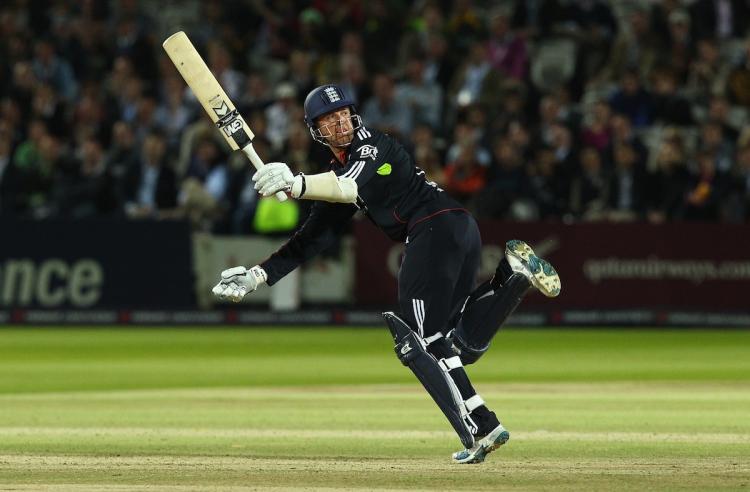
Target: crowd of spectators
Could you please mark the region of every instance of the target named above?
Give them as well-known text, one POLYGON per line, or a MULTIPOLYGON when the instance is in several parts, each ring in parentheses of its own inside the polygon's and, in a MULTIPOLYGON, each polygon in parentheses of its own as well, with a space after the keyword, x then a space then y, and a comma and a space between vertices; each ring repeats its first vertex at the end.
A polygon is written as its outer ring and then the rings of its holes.
POLYGON ((417 1, 375 0, 276 0, 148 2, 133 0, 5 0, 0 6, 0 216, 30 218, 189 218, 198 228, 225 233, 245 233, 263 229, 257 221, 262 202, 252 187, 252 171, 241 155, 231 154, 160 47, 162 39, 178 29, 187 30, 214 73, 255 130, 257 151, 267 161, 285 161, 296 171, 318 172, 328 167, 327 149, 313 142, 303 122, 302 102, 309 90, 322 83, 337 82, 354 95, 365 124, 397 136, 430 178, 481 217, 511 220, 747 222, 750 218, 750 132, 746 127, 750 98, 750 9, 746 0, 678 0, 617 2, 598 0, 417 1))

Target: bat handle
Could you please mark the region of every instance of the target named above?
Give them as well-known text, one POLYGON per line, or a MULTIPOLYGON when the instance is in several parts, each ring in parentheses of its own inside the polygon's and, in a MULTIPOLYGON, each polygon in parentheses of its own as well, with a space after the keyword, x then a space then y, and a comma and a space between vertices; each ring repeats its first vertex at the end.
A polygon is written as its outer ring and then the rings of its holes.
MULTIPOLYGON (((264 166, 264 163, 258 155, 253 146, 251 142, 242 148, 242 152, 246 155, 251 162, 254 167, 259 170, 264 166)), ((282 202, 286 201, 288 197, 285 192, 280 191, 275 194, 278 201, 282 202)))

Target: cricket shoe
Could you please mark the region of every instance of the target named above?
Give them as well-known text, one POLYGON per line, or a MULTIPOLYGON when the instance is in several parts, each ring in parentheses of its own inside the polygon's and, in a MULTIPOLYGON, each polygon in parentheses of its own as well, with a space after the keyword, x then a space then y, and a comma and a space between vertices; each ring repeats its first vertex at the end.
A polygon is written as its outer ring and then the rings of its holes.
POLYGON ((488 454, 506 443, 510 437, 509 432, 500 424, 499 424, 482 438, 477 440, 475 444, 472 448, 463 450, 453 453, 452 457, 454 462, 460 464, 473 464, 483 462, 488 454))
POLYGON ((543 294, 548 297, 554 297, 558 296, 561 290, 561 282, 559 276, 553 266, 547 261, 537 256, 529 245, 523 241, 519 240, 511 240, 506 243, 506 249, 505 253, 509 264, 514 272, 518 272, 524 275, 531 283, 536 288, 543 294))

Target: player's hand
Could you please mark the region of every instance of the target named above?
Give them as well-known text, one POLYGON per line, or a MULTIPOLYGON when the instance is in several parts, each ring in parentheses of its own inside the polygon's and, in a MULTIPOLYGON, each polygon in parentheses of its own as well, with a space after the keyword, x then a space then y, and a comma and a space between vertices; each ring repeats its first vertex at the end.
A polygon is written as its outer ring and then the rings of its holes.
POLYGON ((255 291, 260 285, 266 282, 267 276, 262 267, 256 265, 248 270, 243 266, 234 267, 223 271, 219 282, 212 290, 213 294, 222 299, 230 299, 235 302, 239 302, 247 293, 255 291))
POLYGON ((279 191, 283 191, 290 192, 294 198, 298 198, 302 191, 303 175, 294 176, 286 163, 274 162, 265 165, 253 175, 252 179, 255 181, 255 188, 262 195, 267 197, 273 195, 279 191))

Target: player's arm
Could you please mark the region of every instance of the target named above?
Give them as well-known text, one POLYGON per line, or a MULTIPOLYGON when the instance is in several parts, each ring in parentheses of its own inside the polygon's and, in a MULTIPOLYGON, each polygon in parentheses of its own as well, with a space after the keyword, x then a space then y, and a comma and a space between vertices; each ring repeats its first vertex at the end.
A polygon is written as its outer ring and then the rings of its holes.
POLYGON ((358 192, 357 182, 352 178, 344 176, 338 176, 332 171, 324 173, 309 175, 298 174, 294 176, 286 164, 281 162, 268 164, 254 174, 255 188, 264 196, 269 196, 281 191, 288 191, 294 198, 301 199, 316 200, 337 203, 356 203, 358 192))
POLYGON ((387 161, 393 154, 395 142, 387 136, 381 135, 374 136, 364 127, 358 130, 357 143, 349 154, 349 159, 344 167, 337 171, 305 176, 301 174, 294 176, 285 163, 271 163, 258 170, 253 177, 255 187, 264 196, 269 196, 281 190, 289 192, 295 198, 318 200, 337 203, 356 203, 359 192, 377 172, 391 172, 383 166, 390 166, 387 161))
POLYGON ((226 270, 222 273, 220 282, 213 288, 213 293, 218 297, 239 302, 246 294, 255 290, 264 283, 272 285, 303 263, 317 255, 331 245, 357 209, 354 205, 317 202, 313 206, 310 214, 301 227, 291 238, 266 260, 252 268, 236 267, 226 270))

